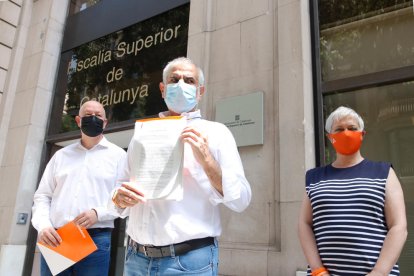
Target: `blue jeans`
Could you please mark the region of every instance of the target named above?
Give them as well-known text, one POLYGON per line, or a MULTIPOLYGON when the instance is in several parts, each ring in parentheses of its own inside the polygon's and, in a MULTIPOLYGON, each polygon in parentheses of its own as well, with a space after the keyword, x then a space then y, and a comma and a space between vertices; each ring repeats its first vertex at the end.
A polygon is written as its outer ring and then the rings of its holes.
POLYGON ((186 275, 209 276, 214 276, 218 274, 218 249, 217 240, 215 240, 215 244, 206 246, 199 249, 193 250, 185 254, 179 256, 175 256, 158 258, 151 258, 147 257, 142 253, 138 252, 130 246, 128 246, 125 260, 124 273, 125 276, 159 276, 186 275))
MULTIPOLYGON (((97 250, 88 256, 67 269, 56 275, 59 276, 68 276, 72 275, 81 276, 103 276, 108 275, 110 259, 111 237, 111 232, 101 232, 89 234, 95 243, 98 248, 97 250)), ((52 276, 52 275, 43 256, 41 256, 41 276, 52 276)))

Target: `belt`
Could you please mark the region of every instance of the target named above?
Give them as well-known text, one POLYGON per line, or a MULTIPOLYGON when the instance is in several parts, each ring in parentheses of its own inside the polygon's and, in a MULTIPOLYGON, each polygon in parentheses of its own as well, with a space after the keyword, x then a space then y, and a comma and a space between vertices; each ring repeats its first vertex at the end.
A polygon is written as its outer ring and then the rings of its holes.
POLYGON ((113 228, 89 228, 91 229, 86 229, 89 234, 92 235, 104 232, 112 232, 113 228))
POLYGON ((190 251, 214 244, 214 237, 205 237, 207 238, 196 239, 190 240, 180 243, 164 246, 143 245, 136 242, 131 239, 129 243, 132 248, 136 251, 144 254, 145 256, 153 258, 153 257, 157 258, 166 257, 170 256, 175 255, 175 256, 182 255, 190 251), (173 248, 173 253, 171 249, 171 248, 173 248))

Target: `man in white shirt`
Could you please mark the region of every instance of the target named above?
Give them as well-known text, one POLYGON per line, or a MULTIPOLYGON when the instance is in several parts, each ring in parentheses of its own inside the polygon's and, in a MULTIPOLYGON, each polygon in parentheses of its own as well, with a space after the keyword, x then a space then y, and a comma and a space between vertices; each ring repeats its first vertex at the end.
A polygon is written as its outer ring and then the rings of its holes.
MULTIPOLYGON (((86 229, 89 233, 99 249, 58 275, 93 275, 100 276, 108 274, 110 256, 111 232, 114 226, 113 220, 117 217, 108 212, 107 205, 111 192, 116 186, 116 182, 124 168, 126 154, 123 149, 109 142, 102 134, 107 122, 104 108, 98 101, 88 101, 82 105, 75 119, 81 130, 81 138, 79 142, 70 145, 57 151, 48 163, 34 197, 34 204, 32 210, 32 223, 38 232, 38 240, 50 246, 60 245, 61 239, 56 230, 71 221, 86 229)), ((52 275, 42 255, 41 264, 41 276, 52 275)))
MULTIPOLYGON (((218 275, 218 250, 217 239, 222 230, 218 203, 222 203, 229 208, 240 213, 249 205, 251 198, 251 188, 245 177, 243 168, 234 138, 228 128, 222 124, 201 119, 201 113, 196 107, 204 92, 204 79, 202 71, 188 58, 178 58, 168 63, 163 72, 163 81, 160 85, 160 89, 169 111, 160 113, 160 117, 179 115, 187 117, 187 125, 180 137, 184 145, 183 186, 184 194, 182 200, 146 200, 138 185, 124 183, 114 192, 111 203, 121 216, 129 216, 127 232, 130 237, 124 271, 126 276, 139 275, 218 275)), ((127 166, 127 175, 130 173, 127 166)))

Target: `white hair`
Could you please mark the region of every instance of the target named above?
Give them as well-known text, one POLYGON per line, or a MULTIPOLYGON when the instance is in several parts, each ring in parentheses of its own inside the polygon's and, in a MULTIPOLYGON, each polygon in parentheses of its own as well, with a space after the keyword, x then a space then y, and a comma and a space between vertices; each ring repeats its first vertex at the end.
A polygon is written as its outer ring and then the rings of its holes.
POLYGON ((333 122, 337 121, 349 116, 356 120, 357 121, 359 126, 358 130, 363 131, 364 129, 364 122, 360 115, 352 109, 347 107, 341 106, 340 106, 330 114, 326 121, 325 128, 325 129, 327 133, 331 133, 332 129, 333 122))
POLYGON ((178 57, 168 63, 163 70, 163 83, 167 85, 167 79, 173 68, 179 64, 189 64, 194 66, 197 70, 197 77, 198 85, 200 86, 204 86, 204 76, 203 72, 193 61, 188 58, 184 57, 178 57))

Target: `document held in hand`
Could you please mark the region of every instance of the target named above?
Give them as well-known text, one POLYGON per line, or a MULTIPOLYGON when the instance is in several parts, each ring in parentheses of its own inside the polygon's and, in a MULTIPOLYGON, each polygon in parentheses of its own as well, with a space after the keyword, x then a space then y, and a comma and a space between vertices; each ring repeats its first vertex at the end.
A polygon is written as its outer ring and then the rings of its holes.
POLYGON ((55 275, 61 272, 87 256, 98 249, 86 229, 81 228, 72 221, 61 227, 57 231, 62 240, 61 244, 56 247, 49 246, 40 242, 37 243, 38 247, 46 261, 51 272, 55 275))
POLYGON ((183 167, 183 154, 184 148, 180 136, 187 123, 186 118, 178 116, 172 116, 170 117, 140 120, 136 121, 135 126, 134 135, 128 149, 128 157, 130 168, 130 182, 135 184, 138 189, 143 192, 146 199, 158 199, 181 200, 183 196, 182 171, 183 167))

